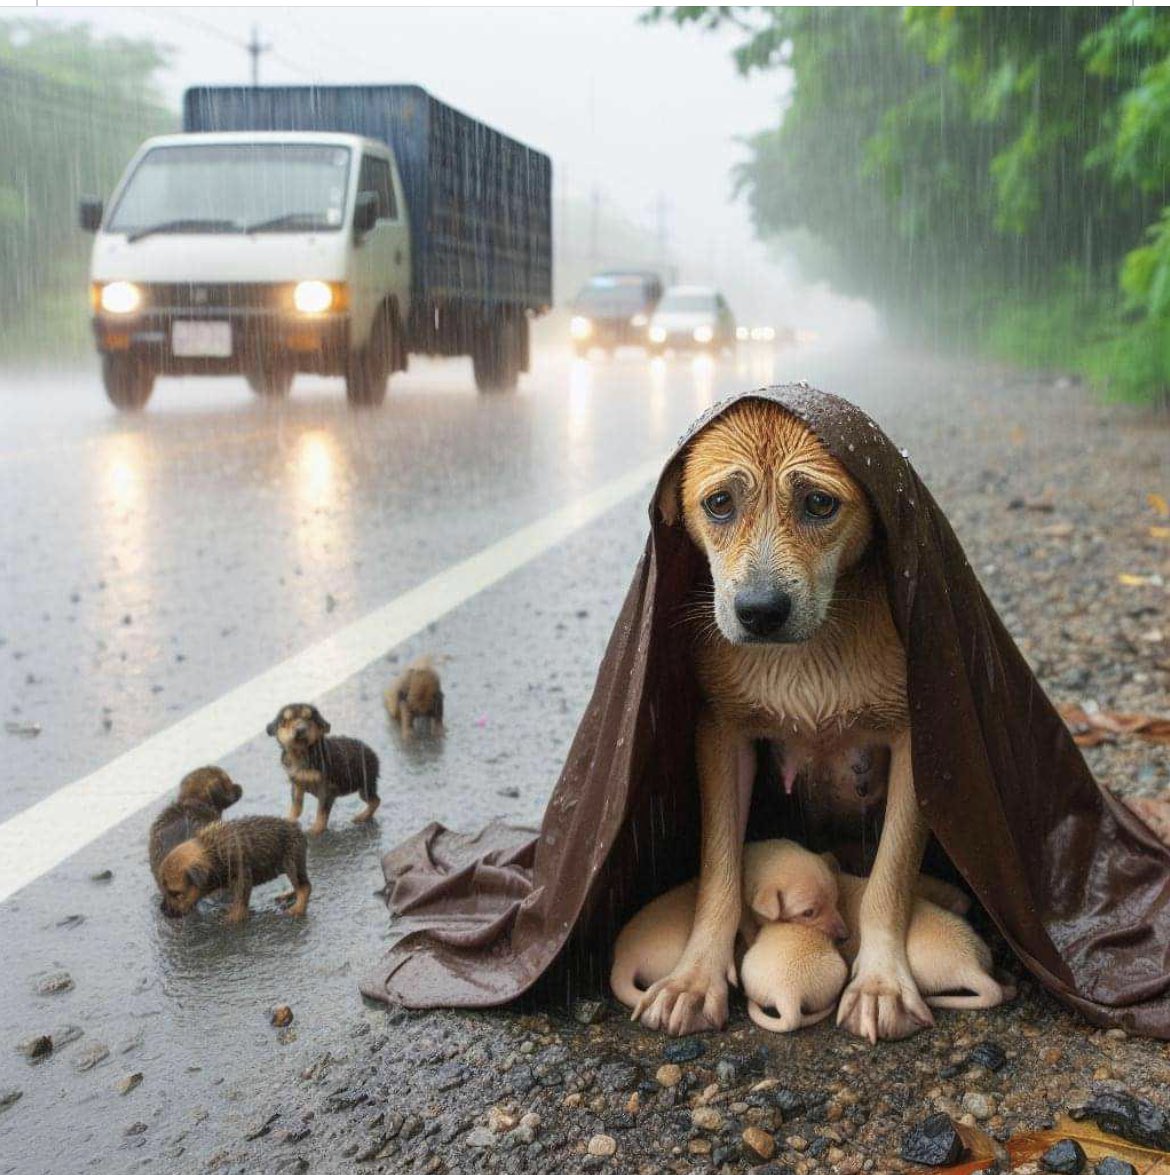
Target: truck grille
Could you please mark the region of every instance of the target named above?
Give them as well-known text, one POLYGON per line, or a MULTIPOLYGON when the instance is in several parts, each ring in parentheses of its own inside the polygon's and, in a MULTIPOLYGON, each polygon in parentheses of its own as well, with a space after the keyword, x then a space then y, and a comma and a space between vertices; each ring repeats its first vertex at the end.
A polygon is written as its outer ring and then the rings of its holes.
POLYGON ((288 283, 231 283, 194 282, 190 283, 152 283, 143 286, 145 308, 200 313, 211 310, 260 311, 277 311, 291 308, 292 285, 288 283))

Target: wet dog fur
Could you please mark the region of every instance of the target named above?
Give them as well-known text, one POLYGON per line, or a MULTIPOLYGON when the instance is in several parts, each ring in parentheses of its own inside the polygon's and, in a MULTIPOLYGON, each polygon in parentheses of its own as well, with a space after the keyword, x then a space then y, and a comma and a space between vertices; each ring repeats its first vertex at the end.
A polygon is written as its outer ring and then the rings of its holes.
POLYGON ((279 900, 293 899, 290 911, 294 916, 304 916, 311 892, 306 863, 307 841, 297 823, 276 817, 257 816, 227 821, 218 821, 201 828, 195 836, 172 849, 160 865, 158 879, 163 911, 168 917, 182 917, 189 913, 201 898, 226 888, 233 897, 227 919, 235 923, 248 918, 251 889, 285 874, 293 888, 279 900))
POLYGON ((747 399, 701 431, 665 476, 657 505, 665 525, 681 525, 706 556, 711 575, 710 592, 693 610, 696 676, 703 702, 695 735, 701 806, 701 865, 695 922, 684 953, 672 973, 646 991, 635 1010, 644 1025, 676 1035, 720 1027, 726 1022, 728 983, 733 976, 744 838, 760 740, 773 744, 783 765, 783 787, 826 770, 838 776, 859 756, 876 750, 886 770, 882 831, 862 909, 860 949, 838 1011, 838 1023, 871 1041, 904 1037, 933 1022, 906 959, 906 935, 913 889, 928 834, 914 795, 903 647, 896 632, 874 550, 875 522, 865 492, 806 426, 775 404, 747 399))
POLYGON ((431 733, 441 733, 443 728, 444 697, 439 676, 430 657, 422 656, 413 660, 385 691, 384 702, 390 720, 399 723, 402 737, 409 740, 416 721, 422 719, 428 721, 431 733))
POLYGON ((292 790, 292 802, 288 819, 299 822, 306 792, 317 798, 317 813, 309 831, 311 835, 319 835, 326 829, 332 807, 338 797, 357 793, 367 806, 353 818, 354 823, 364 823, 372 819, 381 802, 377 792, 379 761, 373 750, 361 741, 341 736, 328 737, 331 727, 315 706, 303 702, 284 705, 266 729, 269 735, 275 737, 282 749, 281 761, 289 778, 292 790))
POLYGON ((222 812, 240 800, 243 793, 241 787, 232 781, 229 775, 218 766, 204 766, 191 771, 181 780, 177 799, 160 812, 150 826, 148 838, 148 852, 151 871, 157 882, 161 864, 169 852, 179 844, 193 837, 199 829, 220 819, 222 812))

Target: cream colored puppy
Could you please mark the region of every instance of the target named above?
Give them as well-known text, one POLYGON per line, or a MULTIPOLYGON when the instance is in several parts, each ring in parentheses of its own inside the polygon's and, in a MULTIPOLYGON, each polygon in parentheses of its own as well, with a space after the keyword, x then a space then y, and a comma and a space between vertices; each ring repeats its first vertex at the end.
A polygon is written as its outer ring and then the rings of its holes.
POLYGON ((848 966, 831 940, 821 931, 805 925, 777 922, 763 925, 740 963, 740 976, 751 1020, 771 1032, 787 1033, 815 1024, 832 1013, 848 977, 848 966))
MULTIPOLYGON (((915 896, 911 910, 907 939, 907 956, 915 984, 931 1007, 960 1009, 991 1008, 1015 997, 1014 986, 1000 984, 991 973, 992 961, 990 949, 963 918, 920 896, 915 896)), ((858 954, 861 911, 867 880, 841 873, 838 879, 841 907, 850 935, 841 948, 850 963, 858 954)))

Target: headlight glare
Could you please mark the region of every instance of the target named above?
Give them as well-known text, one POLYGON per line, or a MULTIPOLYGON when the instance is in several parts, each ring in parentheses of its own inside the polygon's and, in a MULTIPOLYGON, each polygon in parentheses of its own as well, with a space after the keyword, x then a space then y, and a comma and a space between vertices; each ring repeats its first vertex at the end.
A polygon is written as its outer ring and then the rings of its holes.
POLYGON ((665 343, 667 336, 667 332, 662 326, 652 326, 648 333, 650 340, 655 343, 665 343))
POLYGON ((630 326, 634 328, 642 328, 648 325, 648 319, 646 315, 641 313, 637 313, 630 320, 630 326))
POLYGON ((708 343, 712 341, 714 334, 712 327, 704 324, 693 329, 693 338, 695 342, 702 344, 708 343))
POLYGON ((570 334, 572 338, 578 341, 588 339, 593 333, 593 324, 588 318, 581 316, 573 316, 570 322, 570 334))
POLYGON ((318 314, 330 310, 334 304, 334 291, 330 283, 315 279, 298 282, 293 291, 293 301, 296 311, 305 314, 318 314))
POLYGON ((137 285, 126 281, 114 281, 101 286, 100 305, 105 312, 116 314, 129 314, 138 310, 142 301, 141 291, 137 285))

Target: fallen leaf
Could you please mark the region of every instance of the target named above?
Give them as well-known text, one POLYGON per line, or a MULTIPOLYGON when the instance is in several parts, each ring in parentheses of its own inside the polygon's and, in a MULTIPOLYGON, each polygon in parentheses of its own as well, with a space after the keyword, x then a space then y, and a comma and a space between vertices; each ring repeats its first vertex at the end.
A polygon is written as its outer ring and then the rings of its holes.
POLYGON ((1170 504, 1161 494, 1150 492, 1147 496, 1147 503, 1161 518, 1170 518, 1170 504))
POLYGON ((1118 797, 1166 844, 1170 847, 1170 798, 1162 797, 1118 797))
POLYGON ((1170 526, 1149 526, 1149 537, 1157 539, 1170 540, 1170 526))
POLYGON ((1076 703, 1066 703, 1058 707, 1060 714, 1069 727, 1078 746, 1093 747, 1105 742, 1113 742, 1119 737, 1133 735, 1151 742, 1170 745, 1170 718, 1151 715, 1117 713, 1098 709, 1089 709, 1076 703))
POLYGON ((1053 537, 1067 537, 1075 533, 1075 528, 1072 523, 1063 522, 1061 523, 1055 523, 1040 529, 1042 535, 1053 537))
POLYGON ((1129 586, 1148 586, 1149 580, 1147 577, 1130 573, 1119 573, 1118 577, 1118 581, 1124 585, 1129 586))

